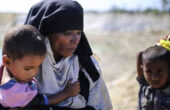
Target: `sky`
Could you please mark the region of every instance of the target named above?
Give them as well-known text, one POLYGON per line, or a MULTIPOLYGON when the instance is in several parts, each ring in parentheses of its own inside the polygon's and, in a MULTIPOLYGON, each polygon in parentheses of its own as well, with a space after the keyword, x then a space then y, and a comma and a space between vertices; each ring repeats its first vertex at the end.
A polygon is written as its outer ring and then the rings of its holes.
MULTIPOLYGON (((139 9, 142 10, 146 8, 161 8, 161 0, 75 0, 77 1, 82 5, 85 11, 93 10, 96 11, 106 11, 110 9, 114 6, 115 7, 128 9, 127 10, 139 9)), ((42 0, 0 0, 0 12, 12 12, 23 13, 27 13, 32 5, 42 0)))

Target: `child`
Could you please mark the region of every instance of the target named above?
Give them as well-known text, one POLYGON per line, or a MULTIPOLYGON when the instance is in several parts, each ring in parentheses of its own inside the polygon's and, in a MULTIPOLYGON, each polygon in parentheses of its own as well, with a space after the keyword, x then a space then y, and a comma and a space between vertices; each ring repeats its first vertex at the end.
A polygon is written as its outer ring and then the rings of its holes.
POLYGON ((43 61, 45 57, 46 53, 46 48, 45 43, 43 38, 37 30, 33 27, 29 25, 25 25, 18 27, 5 35, 5 39, 4 37, 3 52, 3 64, 0 68, 0 101, 1 107, 0 105, 0 110, 7 108, 25 107, 44 106, 55 104, 56 104, 72 96, 74 96, 78 94, 80 90, 80 86, 78 81, 72 84, 68 81, 66 88, 62 88, 64 90, 54 95, 49 97, 45 95, 37 94, 37 88, 36 81, 34 77, 37 73, 39 69, 39 67, 43 61))
POLYGON ((140 85, 139 97, 138 102, 138 110, 170 110, 170 82, 169 78, 170 72, 170 42, 167 38, 167 40, 163 40, 163 39, 159 41, 159 46, 153 46, 149 48, 144 51, 139 53, 137 59, 137 69, 138 75, 137 79, 140 85))

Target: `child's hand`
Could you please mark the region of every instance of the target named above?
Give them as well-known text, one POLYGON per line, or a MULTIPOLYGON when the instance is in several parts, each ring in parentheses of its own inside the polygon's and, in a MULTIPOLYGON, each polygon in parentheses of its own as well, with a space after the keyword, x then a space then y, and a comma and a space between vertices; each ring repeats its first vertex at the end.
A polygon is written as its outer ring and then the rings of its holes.
POLYGON ((75 82, 76 83, 71 83, 71 80, 69 80, 64 90, 64 91, 68 96, 69 97, 75 96, 79 94, 80 90, 80 85, 79 81, 75 82))

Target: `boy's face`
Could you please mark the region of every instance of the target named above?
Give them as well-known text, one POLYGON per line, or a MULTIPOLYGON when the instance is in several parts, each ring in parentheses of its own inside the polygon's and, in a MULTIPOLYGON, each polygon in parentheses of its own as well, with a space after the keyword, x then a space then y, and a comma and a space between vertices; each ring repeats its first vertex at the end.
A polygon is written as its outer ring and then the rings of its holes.
POLYGON ((152 62, 148 61, 144 61, 143 64, 143 71, 145 79, 151 87, 156 88, 160 88, 164 86, 165 85, 166 85, 168 78, 169 75, 167 74, 169 74, 168 67, 167 63, 164 61, 159 60, 157 61, 152 62))
POLYGON ((32 79, 37 73, 39 69, 40 64, 42 63, 45 57, 45 55, 41 56, 30 55, 26 56, 22 57, 24 58, 13 60, 8 57, 7 61, 9 62, 7 63, 4 62, 4 64, 7 68, 10 73, 21 83, 27 82, 31 80, 32 80, 32 79))

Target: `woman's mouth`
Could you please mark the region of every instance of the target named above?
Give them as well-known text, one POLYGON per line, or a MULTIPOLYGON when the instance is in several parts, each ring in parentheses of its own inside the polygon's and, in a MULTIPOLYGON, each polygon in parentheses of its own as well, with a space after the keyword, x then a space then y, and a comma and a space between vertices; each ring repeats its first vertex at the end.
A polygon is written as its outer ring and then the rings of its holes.
POLYGON ((68 50, 72 52, 74 52, 76 50, 74 49, 69 48, 68 50))

